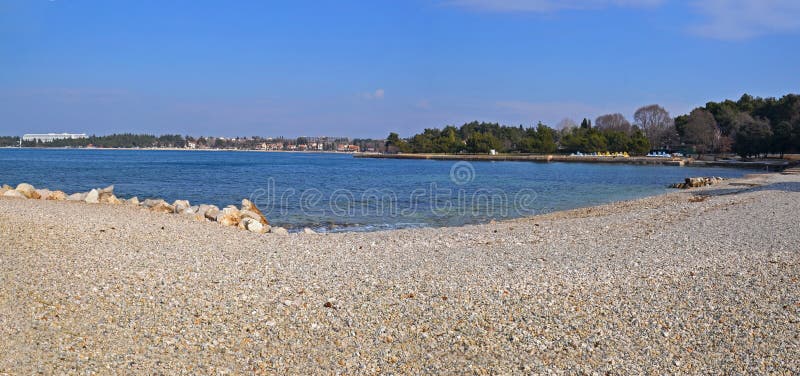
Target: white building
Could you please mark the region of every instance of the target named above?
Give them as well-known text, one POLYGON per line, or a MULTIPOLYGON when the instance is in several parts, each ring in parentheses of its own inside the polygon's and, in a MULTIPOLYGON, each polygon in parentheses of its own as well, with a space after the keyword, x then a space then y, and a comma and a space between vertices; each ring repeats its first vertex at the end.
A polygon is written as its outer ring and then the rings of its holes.
POLYGON ((50 133, 45 134, 26 134, 22 136, 22 141, 32 141, 51 142, 56 140, 67 139, 81 139, 88 138, 86 134, 51 133, 50 133))

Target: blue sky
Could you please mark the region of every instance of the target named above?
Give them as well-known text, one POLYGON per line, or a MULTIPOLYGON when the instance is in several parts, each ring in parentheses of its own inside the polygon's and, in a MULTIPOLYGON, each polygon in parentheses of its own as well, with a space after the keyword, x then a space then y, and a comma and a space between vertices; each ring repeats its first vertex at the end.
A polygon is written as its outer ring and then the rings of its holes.
POLYGON ((0 135, 55 131, 96 133, 133 132, 236 136, 341 135, 355 137, 383 137, 391 130, 407 136, 427 128, 478 120, 529 125, 542 121, 553 126, 566 116, 576 120, 619 111, 630 118, 638 106, 659 102, 675 116, 711 100, 739 97, 744 91, 759 96, 777 96, 800 91, 800 2, 793 0, 717 0, 695 1, 645 0, 525 0, 215 1, 0 0, 0 135))

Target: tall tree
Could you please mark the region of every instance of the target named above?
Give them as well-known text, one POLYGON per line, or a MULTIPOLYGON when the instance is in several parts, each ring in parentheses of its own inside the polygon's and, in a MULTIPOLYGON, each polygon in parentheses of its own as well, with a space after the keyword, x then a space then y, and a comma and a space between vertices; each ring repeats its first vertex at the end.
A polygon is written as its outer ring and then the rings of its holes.
POLYGON ((706 110, 697 108, 691 112, 684 127, 684 138, 686 142, 694 147, 698 154, 704 154, 713 151, 714 145, 718 138, 718 127, 716 121, 711 113, 706 110))
POLYGON ((678 144, 679 139, 675 124, 668 111, 656 104, 640 107, 635 113, 634 118, 635 124, 642 129, 645 135, 648 139, 652 147, 670 150, 678 144))
POLYGON ((738 121, 739 110, 736 102, 728 100, 720 103, 710 102, 706 104, 706 109, 710 111, 715 118, 723 135, 734 137, 740 125, 738 121))
POLYGON ((410 149, 407 142, 401 139, 397 133, 391 132, 387 138, 385 145, 388 152, 396 153, 399 152, 406 152, 410 149))
POLYGON ((629 121, 622 114, 618 113, 608 114, 599 116, 595 121, 595 125, 598 129, 606 131, 622 132, 629 136, 632 132, 633 128, 629 121))
POLYGON ((783 158, 785 152, 789 151, 792 147, 793 139, 793 126, 787 121, 782 121, 773 128, 772 145, 772 151, 780 153, 781 158, 783 158))
POLYGON ((772 131, 768 120, 761 118, 755 118, 744 112, 740 114, 740 122, 741 126, 736 136, 735 150, 737 154, 744 158, 768 153, 771 147, 772 135, 772 131))
POLYGON ((557 124, 555 128, 557 130, 562 131, 566 129, 570 129, 578 127, 578 125, 575 121, 570 118, 565 118, 560 121, 557 124))
POLYGON ((491 150, 496 150, 500 149, 501 143, 496 137, 489 133, 474 133, 467 141, 466 150, 471 153, 487 153, 491 150))
POLYGON ((635 155, 645 155, 651 150, 651 146, 648 140, 644 134, 640 129, 636 128, 632 136, 628 149, 628 153, 635 155))

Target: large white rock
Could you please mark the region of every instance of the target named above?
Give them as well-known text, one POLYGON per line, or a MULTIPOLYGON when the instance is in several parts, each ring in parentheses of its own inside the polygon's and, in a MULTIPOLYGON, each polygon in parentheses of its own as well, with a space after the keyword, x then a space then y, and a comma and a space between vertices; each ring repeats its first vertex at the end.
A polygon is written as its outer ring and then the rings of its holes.
POLYGON ((40 198, 39 194, 36 191, 35 187, 29 184, 25 183, 21 183, 14 189, 18 192, 22 194, 27 198, 31 198, 36 199, 40 198))
POLYGON ((281 227, 272 227, 270 231, 270 233, 271 233, 282 236, 288 236, 289 234, 287 230, 285 228, 281 227))
POLYGON ((250 218, 243 218, 242 221, 246 230, 257 233, 266 233, 268 230, 268 226, 264 226, 259 220, 250 218))
POLYGON ((173 204, 171 205, 173 206, 176 213, 184 214, 191 206, 188 200, 175 200, 173 204))
POLYGON ((5 192, 4 191, 3 196, 6 197, 15 198, 19 198, 26 199, 27 197, 22 193, 16 190, 9 190, 5 192))
POLYGON ((46 189, 36 189, 36 193, 40 196, 39 199, 44 200, 50 199, 49 198, 52 193, 50 190, 46 189))
POLYGON ((79 192, 70 195, 65 199, 68 201, 84 201, 87 195, 87 193, 83 192, 79 192))
POLYGON ((243 218, 250 218, 258 221, 263 223, 262 220, 262 216, 256 213, 249 210, 241 210, 239 215, 243 218))
POLYGON ((248 199, 243 199, 241 205, 242 211, 246 211, 254 213, 259 221, 264 225, 270 224, 266 218, 257 206, 248 199))
POLYGON ((204 205, 208 207, 204 208, 201 208, 200 211, 202 211, 205 218, 210 220, 215 221, 220 212, 218 207, 214 205, 204 205))
POLYGON ((211 208, 211 205, 203 204, 200 205, 196 207, 198 208, 195 210, 195 214, 199 215, 204 217, 206 212, 211 208))
POLYGON ((233 205, 229 205, 222 209, 222 213, 225 214, 230 214, 241 215, 240 210, 234 206, 233 205))
POLYGON ((238 226, 241 221, 241 216, 240 212, 235 206, 229 206, 220 211, 216 218, 216 221, 221 224, 227 226, 238 226))
POLYGON ((100 199, 99 192, 95 189, 91 189, 93 190, 89 191, 84 200, 85 202, 90 203, 99 203, 99 197, 100 199))
POLYGON ((138 197, 134 196, 126 201, 127 204, 129 205, 138 206, 140 203, 138 197))
POLYGON ((165 213, 172 214, 170 213, 175 213, 175 208, 171 205, 162 200, 159 200, 161 201, 155 204, 156 205, 149 206, 149 210, 156 212, 165 213))
POLYGON ((61 201, 65 200, 67 196, 63 191, 57 190, 56 191, 52 191, 48 197, 47 196, 47 200, 60 201, 61 201))

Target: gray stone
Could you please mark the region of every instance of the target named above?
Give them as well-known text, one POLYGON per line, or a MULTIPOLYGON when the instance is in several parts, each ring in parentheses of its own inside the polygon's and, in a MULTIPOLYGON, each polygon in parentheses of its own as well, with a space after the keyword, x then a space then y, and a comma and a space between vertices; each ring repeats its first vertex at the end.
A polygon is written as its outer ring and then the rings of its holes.
POLYGON ((147 208, 149 208, 153 207, 157 205, 168 204, 162 199, 146 199, 140 204, 143 206, 147 208))
POLYGON ((209 206, 205 209, 204 214, 205 218, 210 219, 208 220, 216 221, 217 216, 219 215, 220 211, 217 206, 211 205, 207 205, 209 206))
POLYGON ((201 216, 205 216, 205 214, 212 206, 210 205, 202 204, 198 206, 195 212, 195 213, 201 215, 201 216))
POLYGON ((184 214, 191 206, 188 200, 175 200, 173 204, 171 205, 173 206, 176 213, 184 214))
POLYGON ((162 200, 161 201, 161 202, 149 207, 149 210, 156 212, 167 213, 175 213, 175 209, 172 205, 168 204, 162 200))

